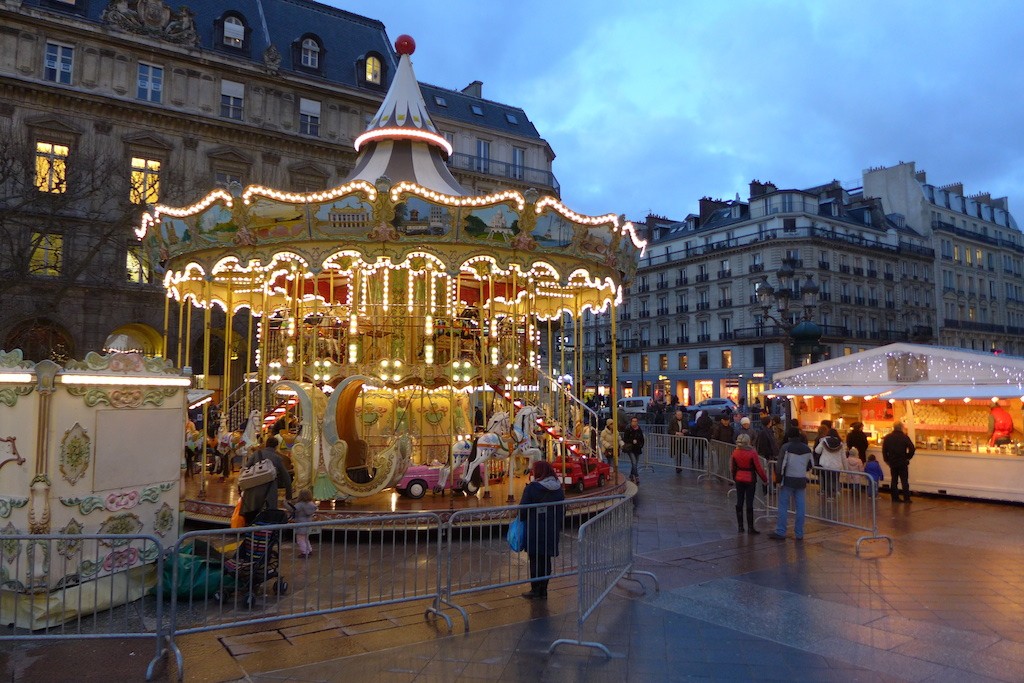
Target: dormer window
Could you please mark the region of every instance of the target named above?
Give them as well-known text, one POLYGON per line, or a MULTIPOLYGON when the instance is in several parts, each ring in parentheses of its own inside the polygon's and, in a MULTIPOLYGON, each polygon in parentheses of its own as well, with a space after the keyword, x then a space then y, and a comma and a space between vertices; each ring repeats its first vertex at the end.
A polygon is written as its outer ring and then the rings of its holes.
POLYGON ((470 105, 471 112, 475 115, 483 117, 484 113, 482 107, 475 104, 470 105))
POLYGON ((228 46, 241 49, 243 47, 245 35, 245 26, 239 18, 232 16, 227 16, 223 22, 223 43, 228 46))
POLYGON ((367 83, 371 83, 377 85, 381 85, 381 62, 379 58, 375 56, 369 56, 366 58, 365 69, 365 79, 367 83))
POLYGON ((313 38, 306 38, 302 41, 301 52, 301 62, 302 66, 313 69, 318 69, 320 60, 320 46, 313 38))
POLYGON ((514 113, 506 113, 505 116, 508 123, 514 125, 518 125, 518 120, 514 113))
POLYGON ((440 96, 435 96, 434 99, 436 104, 441 107, 447 107, 447 103, 445 98, 440 96))

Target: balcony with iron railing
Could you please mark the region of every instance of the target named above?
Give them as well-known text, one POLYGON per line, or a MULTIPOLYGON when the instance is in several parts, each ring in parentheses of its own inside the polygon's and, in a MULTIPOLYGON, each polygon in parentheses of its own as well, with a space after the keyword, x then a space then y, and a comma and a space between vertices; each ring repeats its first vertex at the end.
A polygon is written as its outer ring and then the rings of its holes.
POLYGON ((731 299, 720 299, 718 302, 718 308, 727 308, 732 307, 734 301, 730 298, 731 299))
POLYGON ((661 346, 667 346, 670 342, 669 338, 665 337, 666 338, 658 338, 657 343, 661 346))
POLYGON ((696 276, 696 282, 705 282, 709 281, 710 277, 710 273, 698 273, 696 276))
POLYGON ((843 265, 842 263, 839 267, 839 272, 842 273, 846 274, 850 274, 852 268, 848 265, 843 265))
POLYGON ((637 290, 640 293, 645 293, 650 291, 650 286, 647 284, 642 284, 638 285, 637 290))
POLYGON ((453 153, 447 162, 448 166, 453 169, 470 172, 497 178, 506 178, 528 184, 553 188, 556 194, 560 192, 560 186, 554 174, 547 170, 531 168, 507 162, 498 161, 494 159, 461 153, 453 153))
POLYGON ((697 339, 698 343, 703 343, 710 342, 711 338, 711 334, 702 334, 697 336, 697 339))
POLYGON ((669 285, 668 281, 664 280, 659 280, 656 284, 656 288, 659 290, 664 289, 669 287, 669 285))
POLYGON ((679 344, 685 344, 689 343, 689 338, 686 336, 677 336, 676 339, 676 343, 679 344))
POLYGON ((676 308, 676 313, 683 313, 688 312, 689 308, 688 305, 684 304, 682 305, 677 305, 676 308))
POLYGON ((665 308, 658 308, 657 311, 657 315, 660 316, 665 316, 669 314, 669 310, 666 306, 665 308))
POLYGON ((841 295, 840 298, 840 302, 844 304, 850 304, 851 302, 851 296, 849 295, 841 295))
POLYGON ((688 277, 684 276, 682 277, 677 277, 675 281, 676 286, 680 286, 683 285, 688 284, 688 277))
POLYGON ((638 311, 638 317, 641 318, 649 318, 650 316, 650 311, 645 309, 638 311))
POLYGON ((853 269, 853 273, 856 277, 857 276, 863 277, 865 273, 864 269, 861 267, 856 267, 854 268, 853 269))
POLYGON ((1004 325, 986 323, 982 323, 974 321, 964 321, 952 319, 943 319, 943 326, 952 329, 958 329, 968 331, 986 332, 995 333, 1005 333, 1006 329, 1004 325))
POLYGON ((734 332, 721 332, 718 336, 719 341, 729 341, 734 339, 734 332))
POLYGON ((826 261, 820 261, 818 264, 819 269, 822 270, 830 270, 830 263, 826 261))
POLYGON ((703 311, 710 310, 710 306, 711 306, 710 302, 698 302, 696 306, 696 311, 703 311))
POLYGON ((717 273, 717 278, 720 279, 731 277, 732 275, 731 269, 727 270, 719 270, 717 273))
POLYGON ((753 264, 749 266, 748 271, 749 274, 758 273, 765 271, 765 266, 762 262, 757 264, 753 264))

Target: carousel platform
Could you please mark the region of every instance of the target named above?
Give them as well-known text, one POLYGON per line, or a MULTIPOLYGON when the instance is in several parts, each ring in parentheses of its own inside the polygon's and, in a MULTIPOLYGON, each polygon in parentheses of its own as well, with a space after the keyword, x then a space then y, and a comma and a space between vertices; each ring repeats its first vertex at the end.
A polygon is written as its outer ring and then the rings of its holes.
MULTIPOLYGON (((476 523, 489 518, 488 512, 517 503, 529 479, 524 476, 513 477, 511 500, 507 480, 491 484, 471 496, 461 493, 445 492, 442 496, 429 492, 419 499, 408 498, 391 489, 366 498, 353 498, 343 501, 321 501, 314 521, 345 520, 418 512, 437 513, 444 522, 455 512, 463 510, 479 510, 481 514, 476 523)), ((198 474, 182 480, 183 499, 181 508, 186 521, 204 525, 228 526, 239 495, 235 482, 237 472, 224 481, 217 475, 207 475, 203 481, 198 474), (200 490, 205 483, 205 491, 200 490)), ((624 475, 613 473, 611 481, 600 487, 589 488, 581 494, 566 491, 568 515, 590 515, 611 504, 597 499, 620 494, 634 495, 637 490, 624 475)))

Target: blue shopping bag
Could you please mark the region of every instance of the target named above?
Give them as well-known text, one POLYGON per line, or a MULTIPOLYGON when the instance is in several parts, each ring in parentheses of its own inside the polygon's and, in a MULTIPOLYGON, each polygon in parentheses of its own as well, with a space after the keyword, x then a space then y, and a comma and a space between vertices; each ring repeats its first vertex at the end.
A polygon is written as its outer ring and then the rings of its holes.
POLYGON ((525 525, 523 521, 517 517, 512 522, 509 526, 507 537, 508 544, 512 551, 516 552, 520 552, 524 550, 525 534, 525 525))

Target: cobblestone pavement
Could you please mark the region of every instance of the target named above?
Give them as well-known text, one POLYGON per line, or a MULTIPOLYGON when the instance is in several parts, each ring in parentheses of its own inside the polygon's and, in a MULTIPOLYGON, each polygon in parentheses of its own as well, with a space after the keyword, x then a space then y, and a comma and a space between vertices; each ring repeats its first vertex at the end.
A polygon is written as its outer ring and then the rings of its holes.
MULTIPOLYGON (((471 615, 471 631, 464 633, 459 619, 451 636, 441 622, 425 619, 423 603, 357 611, 181 638, 188 681, 312 682, 345 680, 374 681, 606 681, 745 680, 814 681, 1024 681, 1024 579, 1019 567, 1024 555, 1024 510, 1016 506, 916 497, 913 506, 879 499, 879 529, 895 538, 895 551, 888 556, 885 542, 863 544, 860 558, 854 553, 859 532, 810 522, 803 542, 770 540, 768 520, 760 521, 761 535, 736 534, 734 514, 724 486, 667 468, 646 473, 635 501, 639 526, 637 568, 656 573, 661 591, 624 581, 585 623, 582 638, 607 644, 614 656, 570 646, 546 653, 553 639, 577 636, 575 585, 569 580, 553 581, 547 602, 523 600, 520 586, 466 596, 462 604, 471 615)), ((137 643, 105 643, 11 646, 2 651, 3 676, 12 680, 140 680, 151 653, 137 643)), ((175 671, 161 670, 160 677, 172 680, 175 671)))

